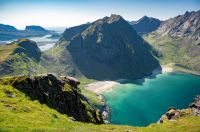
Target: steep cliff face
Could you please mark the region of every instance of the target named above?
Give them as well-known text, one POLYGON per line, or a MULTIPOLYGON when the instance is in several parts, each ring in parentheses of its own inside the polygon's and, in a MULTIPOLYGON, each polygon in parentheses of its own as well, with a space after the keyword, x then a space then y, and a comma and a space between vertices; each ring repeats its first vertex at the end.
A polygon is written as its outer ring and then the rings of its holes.
MULTIPOLYGON (((67 37, 63 37, 58 45, 54 49, 54 51, 58 51, 59 47, 63 49, 59 51, 58 56, 59 56, 57 60, 62 64, 64 63, 73 69, 73 73, 77 74, 81 74, 89 78, 100 79, 106 79, 129 78, 136 78, 141 77, 145 75, 150 74, 153 69, 159 66, 157 60, 152 56, 151 52, 151 48, 142 38, 138 36, 134 29, 119 15, 111 15, 110 17, 106 17, 98 20, 90 24, 85 30, 80 32, 75 35, 70 39, 64 39, 67 37)), ((67 36, 64 33, 63 36, 67 36)))
POLYGON ((143 17, 137 21, 134 21, 130 22, 130 23, 135 30, 136 30, 139 35, 142 35, 147 34, 154 31, 160 26, 161 22, 160 20, 155 18, 145 16, 143 17))
POLYGON ((57 77, 52 74, 46 74, 48 75, 43 75, 30 77, 26 76, 21 76, 5 78, 0 79, 0 84, 3 85, 10 85, 26 94, 28 96, 33 100, 38 100, 40 103, 45 104, 51 108, 55 109, 59 112, 63 114, 67 114, 69 117, 73 117, 74 119, 78 121, 89 122, 98 123, 102 123, 102 120, 101 115, 99 110, 91 106, 80 92, 79 88, 78 87, 79 82, 75 79, 68 77, 57 77))

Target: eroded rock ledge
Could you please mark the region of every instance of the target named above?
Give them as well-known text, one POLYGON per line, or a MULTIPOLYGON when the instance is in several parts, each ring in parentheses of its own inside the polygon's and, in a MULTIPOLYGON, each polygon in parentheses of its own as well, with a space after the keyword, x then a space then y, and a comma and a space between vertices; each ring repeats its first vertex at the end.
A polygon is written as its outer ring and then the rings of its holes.
POLYGON ((158 123, 162 123, 167 120, 171 121, 175 121, 179 118, 189 116, 200 116, 200 96, 198 95, 195 99, 194 97, 194 101, 189 105, 189 108, 185 109, 180 109, 182 110, 174 108, 169 108, 167 112, 163 115, 162 116, 159 120, 158 123))
POLYGON ((32 77, 21 75, 23 76, 9 77, 0 79, 0 83, 6 85, 10 85, 19 90, 23 92, 33 100, 38 100, 40 103, 45 104, 50 107, 54 109, 55 109, 61 113, 66 114, 70 117, 73 118, 78 121, 97 123, 103 123, 100 112, 99 110, 91 106, 80 92, 80 90, 77 86, 81 83, 76 79, 71 77, 66 77, 64 76, 58 77, 52 74, 43 74, 45 75, 31 76, 32 77))

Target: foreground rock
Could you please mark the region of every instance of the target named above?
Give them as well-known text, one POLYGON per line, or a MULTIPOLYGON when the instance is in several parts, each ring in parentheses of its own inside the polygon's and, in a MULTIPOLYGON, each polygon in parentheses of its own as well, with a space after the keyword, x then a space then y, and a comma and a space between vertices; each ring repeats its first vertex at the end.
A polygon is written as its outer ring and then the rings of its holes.
POLYGON ((167 120, 171 121, 175 121, 179 118, 189 116, 200 116, 200 97, 199 95, 193 100, 195 101, 188 106, 191 108, 185 109, 181 109, 181 110, 174 108, 169 108, 167 112, 163 115, 162 116, 159 120, 158 123, 162 123, 167 120))
POLYGON ((87 101, 81 93, 78 87, 79 82, 75 79, 70 77, 56 77, 55 75, 51 74, 46 74, 44 75, 30 77, 26 76, 21 76, 5 78, 0 79, 0 84, 9 85, 10 85, 26 94, 33 100, 38 100, 40 103, 45 104, 50 107, 55 109, 61 113, 73 118, 78 121, 97 123, 103 123, 100 112, 98 109, 92 107, 87 101))

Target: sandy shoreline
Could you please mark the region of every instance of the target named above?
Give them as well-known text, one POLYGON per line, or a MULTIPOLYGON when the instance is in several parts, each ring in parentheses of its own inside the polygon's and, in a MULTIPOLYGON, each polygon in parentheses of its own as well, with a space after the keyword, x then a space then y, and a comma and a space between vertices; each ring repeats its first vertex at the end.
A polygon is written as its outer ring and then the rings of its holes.
POLYGON ((112 81, 99 81, 86 85, 85 88, 86 89, 93 92, 97 94, 102 94, 100 93, 112 91, 113 87, 120 84, 120 82, 122 82, 126 80, 124 79, 118 79, 120 80, 112 81))
POLYGON ((169 64, 167 65, 161 65, 162 69, 162 73, 166 73, 173 72, 174 71, 173 66, 173 64, 169 64))
MULTIPOLYGON (((105 123, 109 123, 110 116, 110 112, 109 107, 106 103, 105 97, 101 94, 104 92, 107 92, 112 91, 115 86, 118 85, 123 82, 128 81, 125 79, 119 79, 115 81, 100 81, 94 82, 90 84, 88 84, 85 86, 85 90, 86 89, 99 95, 99 97, 102 101, 103 108, 102 112, 102 116, 105 123)), ((163 73, 173 72, 173 68, 172 65, 162 65, 160 69, 160 67, 155 69, 155 70, 152 71, 152 75, 149 76, 153 76, 154 76, 158 74, 163 73)), ((146 77, 142 78, 144 79, 149 77, 148 76, 146 77)))
MULTIPOLYGON (((85 86, 86 89, 97 94, 102 94, 103 92, 107 92, 112 91, 113 87, 120 84, 120 82, 123 82, 127 80, 125 79, 118 79, 120 80, 112 81, 99 81, 89 84, 85 86)), ((156 75, 162 72, 163 73, 167 73, 172 72, 174 71, 172 65, 170 64, 168 65, 162 65, 161 68, 162 66, 162 71, 159 69, 154 70, 152 74, 156 75)))

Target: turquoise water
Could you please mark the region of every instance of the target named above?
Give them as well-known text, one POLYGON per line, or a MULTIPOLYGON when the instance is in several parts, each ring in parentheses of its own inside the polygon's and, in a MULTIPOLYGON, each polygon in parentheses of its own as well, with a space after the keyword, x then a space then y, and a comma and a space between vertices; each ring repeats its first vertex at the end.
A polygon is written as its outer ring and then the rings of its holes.
POLYGON ((156 78, 150 79, 145 79, 145 83, 133 81, 131 83, 121 84, 117 86, 112 92, 104 93, 108 106, 109 104, 111 115, 111 120, 110 120, 112 124, 119 124, 139 126, 146 126, 153 122, 157 122, 161 115, 166 112, 169 107, 184 108, 188 107, 189 103, 191 103, 194 97, 198 94, 200 94, 200 76, 190 75, 192 74, 176 73, 161 74, 156 76, 156 78))

